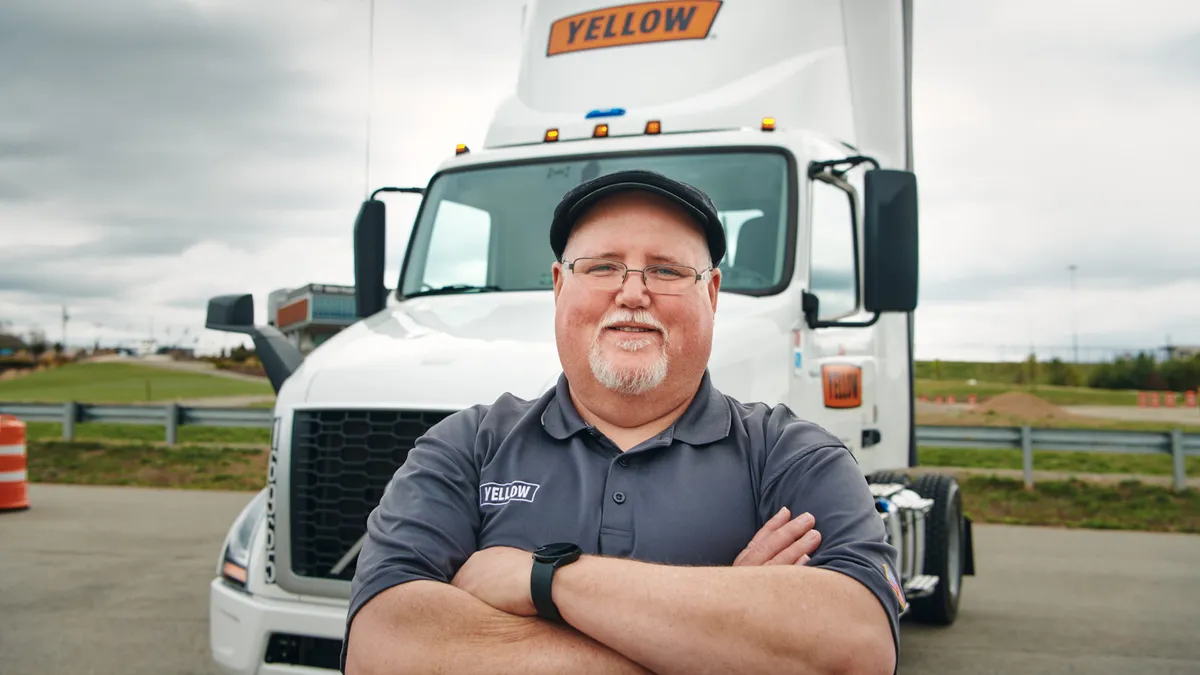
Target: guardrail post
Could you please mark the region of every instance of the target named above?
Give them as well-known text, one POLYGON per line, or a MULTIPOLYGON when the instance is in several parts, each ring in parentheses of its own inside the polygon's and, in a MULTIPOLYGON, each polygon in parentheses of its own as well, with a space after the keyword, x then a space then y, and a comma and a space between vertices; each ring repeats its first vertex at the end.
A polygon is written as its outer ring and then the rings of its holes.
POLYGON ((165 421, 166 429, 166 444, 171 445, 175 445, 178 440, 179 404, 172 402, 166 405, 165 412, 166 417, 165 421))
POLYGON ((75 440, 75 424, 78 417, 78 406, 76 402, 72 401, 67 401, 63 407, 62 432, 62 437, 64 440, 71 441, 75 440))
POLYGON ((1176 492, 1182 492, 1186 487, 1186 480, 1184 464, 1183 441, 1182 431, 1178 429, 1171 430, 1171 449, 1173 461, 1174 488, 1176 492))
POLYGON ((1034 485, 1033 476, 1032 428, 1028 425, 1021 426, 1021 441, 1023 457, 1024 479, 1025 489, 1032 490, 1034 485))

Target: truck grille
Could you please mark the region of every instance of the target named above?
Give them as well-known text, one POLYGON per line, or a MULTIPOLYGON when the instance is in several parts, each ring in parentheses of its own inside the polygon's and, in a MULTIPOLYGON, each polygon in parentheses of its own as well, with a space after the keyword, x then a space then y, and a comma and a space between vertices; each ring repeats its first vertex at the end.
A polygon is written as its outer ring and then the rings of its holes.
POLYGON ((292 440, 290 548, 293 574, 322 579, 351 580, 355 570, 354 560, 337 574, 331 571, 365 532, 367 517, 378 504, 388 483, 420 436, 451 412, 359 410, 328 410, 324 411, 296 411, 292 440))

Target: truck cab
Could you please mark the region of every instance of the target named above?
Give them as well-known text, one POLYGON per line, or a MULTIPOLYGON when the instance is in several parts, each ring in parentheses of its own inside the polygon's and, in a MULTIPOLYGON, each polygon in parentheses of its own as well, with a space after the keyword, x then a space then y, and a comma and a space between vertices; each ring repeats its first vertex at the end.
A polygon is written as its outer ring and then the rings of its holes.
POLYGON ((296 672, 283 666, 337 669, 350 584, 367 517, 416 438, 450 413, 509 394, 530 399, 551 388, 561 371, 554 340, 549 222, 561 196, 581 181, 622 169, 650 169, 690 183, 710 194, 722 216, 728 242, 709 370, 715 387, 739 400, 781 403, 839 436, 861 465, 901 559, 901 578, 916 618, 941 624, 955 620, 962 574, 974 573, 969 530, 954 479, 904 473, 917 464, 912 389, 912 314, 917 304, 917 184, 912 170, 909 107, 911 9, 907 2, 766 0, 753 6, 709 0, 612 6, 587 0, 529 3, 523 17, 523 50, 516 90, 498 109, 481 148, 458 145, 423 187, 378 189, 363 203, 354 230, 357 321, 304 357, 273 328, 254 324, 253 298, 245 294, 216 297, 209 303, 207 327, 249 334, 277 391, 267 483, 230 529, 210 588, 213 660, 228 673, 296 672), (387 203, 399 191, 421 200, 392 293, 386 291, 387 203))

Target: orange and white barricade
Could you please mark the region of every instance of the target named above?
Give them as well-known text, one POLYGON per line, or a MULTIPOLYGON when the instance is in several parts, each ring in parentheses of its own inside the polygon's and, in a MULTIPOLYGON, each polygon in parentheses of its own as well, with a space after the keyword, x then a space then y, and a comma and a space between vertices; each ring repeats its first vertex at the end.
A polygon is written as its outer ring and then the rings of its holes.
POLYGON ((0 511, 22 510, 29 508, 26 439, 26 424, 13 415, 0 415, 0 511))

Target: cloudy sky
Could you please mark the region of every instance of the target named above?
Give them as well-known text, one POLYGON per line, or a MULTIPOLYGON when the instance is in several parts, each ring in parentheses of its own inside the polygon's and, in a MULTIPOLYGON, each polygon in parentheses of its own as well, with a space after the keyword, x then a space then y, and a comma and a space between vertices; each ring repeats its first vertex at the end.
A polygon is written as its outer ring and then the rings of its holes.
MULTIPOLYGON (((61 307, 68 307, 68 341, 79 346, 154 337, 211 350, 240 339, 202 329, 206 299, 214 294, 253 292, 263 321, 268 291, 313 282, 352 284, 351 224, 367 186, 422 184, 459 141, 480 146, 492 110, 515 80, 521 0, 375 0, 374 91, 367 162, 369 0, 106 0, 4 0, 0 8, 0 320, 19 333, 38 325, 52 341, 62 338, 61 307)), ((1200 3, 1188 0, 1128 2, 919 0, 915 30, 915 155, 921 188, 922 284, 917 333, 918 357, 1014 358, 1032 343, 1043 353, 1072 344, 1072 305, 1084 357, 1106 348, 1154 348, 1167 343, 1200 345, 1200 193, 1191 164, 1200 150, 1200 3), (1067 266, 1078 265, 1075 294, 1067 266)), ((392 223, 411 216, 416 205, 399 196, 388 199, 392 223)), ((392 228, 388 280, 395 278, 403 228, 392 228)))

